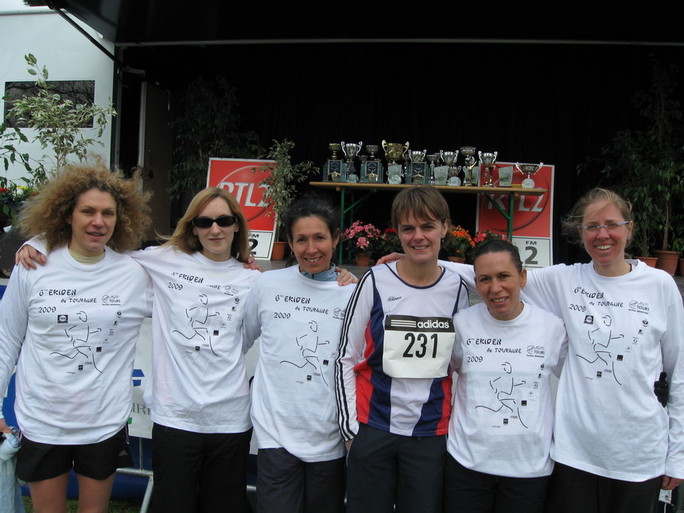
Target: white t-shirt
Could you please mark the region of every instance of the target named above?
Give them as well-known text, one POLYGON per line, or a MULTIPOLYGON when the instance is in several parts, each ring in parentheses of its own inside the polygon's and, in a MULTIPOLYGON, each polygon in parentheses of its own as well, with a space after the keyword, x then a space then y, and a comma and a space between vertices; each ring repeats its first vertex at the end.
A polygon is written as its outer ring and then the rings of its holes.
POLYGON ((596 273, 592 264, 558 265, 529 272, 523 297, 557 314, 564 320, 569 339, 568 355, 561 375, 557 397, 556 424, 551 455, 555 461, 598 475, 628 481, 642 481, 662 475, 684 478, 684 312, 681 295, 671 275, 637 261, 630 261, 633 269, 628 274, 616 277, 605 277, 596 273), (662 370, 667 371, 670 390, 667 408, 662 408, 652 389, 662 370))
POLYGON ((173 247, 165 246, 148 248, 130 255, 149 272, 154 290, 154 303, 152 319, 152 384, 145 389, 145 402, 151 409, 151 418, 156 423, 173 428, 202 433, 239 433, 250 429, 249 409, 250 404, 241 333, 246 298, 254 280, 260 272, 244 268, 244 264, 234 259, 218 262, 208 259, 199 252, 188 254, 173 247))
POLYGON ((131 407, 132 385, 131 381, 136 343, 142 321, 149 314, 151 303, 149 280, 144 270, 128 256, 106 249, 104 258, 99 262, 89 265, 78 263, 64 246, 49 253, 49 263, 29 272, 19 265, 14 268, 0 306, 0 389, 5 390, 16 362, 17 369, 15 410, 19 426, 28 438, 37 442, 61 445, 96 443, 112 436, 124 427, 128 419, 131 407))
POLYGON ((341 286, 335 281, 317 281, 302 275, 296 265, 280 270, 265 272, 256 281, 247 302, 245 321, 245 339, 253 342, 259 335, 259 354, 252 389, 252 408, 251 413, 257 444, 260 449, 282 448, 305 462, 327 461, 342 457, 344 453, 343 441, 337 426, 337 412, 334 393, 334 364, 338 354, 339 339, 348 299, 355 289, 353 285, 341 286))
POLYGON ((550 379, 551 373, 558 375, 561 367, 562 353, 566 348, 566 335, 562 320, 548 312, 526 303, 521 313, 511 321, 500 321, 491 316, 483 302, 458 313, 454 318, 456 341, 454 348, 455 392, 453 409, 449 426, 448 451, 460 464, 472 470, 494 475, 529 478, 549 475, 554 467, 549 454, 551 445, 554 417, 550 379))

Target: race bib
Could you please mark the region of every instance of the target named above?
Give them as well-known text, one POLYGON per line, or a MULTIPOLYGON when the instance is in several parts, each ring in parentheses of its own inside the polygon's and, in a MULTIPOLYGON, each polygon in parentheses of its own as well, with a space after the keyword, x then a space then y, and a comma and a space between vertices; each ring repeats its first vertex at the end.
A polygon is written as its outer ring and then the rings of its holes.
POLYGON ((395 378, 439 378, 447 376, 448 368, 450 361, 455 337, 452 319, 447 317, 419 317, 400 315, 388 315, 385 319, 385 332, 383 350, 383 370, 389 376, 395 378))

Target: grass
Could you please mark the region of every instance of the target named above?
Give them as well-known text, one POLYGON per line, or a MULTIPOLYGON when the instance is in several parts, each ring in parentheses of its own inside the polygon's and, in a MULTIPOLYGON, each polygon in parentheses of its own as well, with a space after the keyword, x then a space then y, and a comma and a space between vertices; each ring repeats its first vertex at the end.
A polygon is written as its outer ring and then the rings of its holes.
MULTIPOLYGON (((112 500, 110 502, 109 513, 140 513, 140 504, 131 503, 126 501, 118 501, 112 500)), ((67 509, 68 513, 76 513, 78 502, 75 500, 67 500, 67 509)), ((26 513, 33 513, 33 509, 30 497, 23 497, 24 505, 26 513)))

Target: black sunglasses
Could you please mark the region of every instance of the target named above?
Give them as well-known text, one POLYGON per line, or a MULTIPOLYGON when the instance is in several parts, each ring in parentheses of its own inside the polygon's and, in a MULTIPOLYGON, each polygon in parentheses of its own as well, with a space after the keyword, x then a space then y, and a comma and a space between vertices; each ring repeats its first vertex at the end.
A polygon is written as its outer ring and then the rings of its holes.
POLYGON ((216 218, 202 217, 197 217, 192 220, 193 225, 198 228, 210 228, 214 222, 220 227, 228 227, 234 224, 238 221, 238 216, 234 215, 223 215, 216 218))

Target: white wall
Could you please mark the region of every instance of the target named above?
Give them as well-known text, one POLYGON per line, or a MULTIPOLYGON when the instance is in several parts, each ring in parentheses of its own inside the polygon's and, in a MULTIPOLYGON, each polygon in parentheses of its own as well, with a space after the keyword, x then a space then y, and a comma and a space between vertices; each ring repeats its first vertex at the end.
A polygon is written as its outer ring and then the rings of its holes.
MULTIPOLYGON (((95 103, 99 105, 107 105, 113 98, 114 62, 58 14, 45 7, 26 7, 21 0, 0 0, 0 76, 0 96, 4 95, 6 81, 32 81, 32 77, 27 71, 24 55, 31 53, 36 57, 40 66, 46 65, 49 73, 49 80, 95 80, 95 103)), ((111 142, 111 121, 100 139, 105 146, 94 145, 91 150, 104 158, 106 163, 110 164, 111 142)), ((49 148, 43 150, 38 142, 20 145, 21 152, 28 152, 32 158, 40 159, 45 155, 52 155, 49 148)), ((86 26, 80 24, 110 52, 114 53, 114 45, 86 26)), ((23 166, 10 167, 9 178, 15 179, 24 174, 23 166)), ((22 129, 31 142, 35 136, 35 130, 22 129)), ((96 137, 96 129, 84 129, 86 137, 96 137)), ((0 113, 4 113, 4 104, 0 99, 0 113)), ((4 173, 4 169, 0 168, 0 173, 4 173)))

